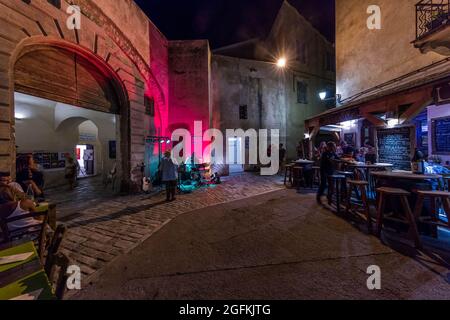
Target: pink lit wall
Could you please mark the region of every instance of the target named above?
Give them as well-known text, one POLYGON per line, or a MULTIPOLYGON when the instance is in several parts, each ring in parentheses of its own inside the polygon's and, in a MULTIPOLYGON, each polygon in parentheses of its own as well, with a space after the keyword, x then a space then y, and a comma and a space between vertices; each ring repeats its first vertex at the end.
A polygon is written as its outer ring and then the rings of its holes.
MULTIPOLYGON (((208 42, 204 40, 196 41, 173 41, 169 42, 169 102, 170 106, 169 111, 169 129, 170 133, 177 129, 182 128, 190 130, 194 141, 194 121, 202 121, 203 133, 210 128, 212 116, 210 109, 210 51, 208 42)), ((203 144, 203 149, 208 145, 203 144)))

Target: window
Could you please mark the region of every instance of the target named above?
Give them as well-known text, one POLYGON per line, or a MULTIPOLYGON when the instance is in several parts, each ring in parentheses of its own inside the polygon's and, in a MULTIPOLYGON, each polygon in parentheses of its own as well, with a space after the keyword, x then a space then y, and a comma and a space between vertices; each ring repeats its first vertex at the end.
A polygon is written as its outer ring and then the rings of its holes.
POLYGON ((59 9, 61 9, 61 0, 47 0, 48 2, 59 9))
POLYGON ((155 117, 155 103, 153 98, 146 96, 145 97, 144 101, 145 107, 145 114, 151 116, 151 117, 155 117))
POLYGON ((242 120, 248 120, 248 109, 247 105, 241 105, 239 108, 239 119, 242 120))
POLYGON ((336 71, 335 64, 335 58, 333 53, 327 52, 326 55, 326 70, 329 71, 335 72, 336 71))
POLYGON ((305 64, 307 64, 307 48, 306 43, 303 42, 299 40, 297 42, 297 59, 300 63, 305 64))
POLYGON ((308 86, 305 82, 299 81, 297 81, 297 102, 303 104, 308 104, 308 86))

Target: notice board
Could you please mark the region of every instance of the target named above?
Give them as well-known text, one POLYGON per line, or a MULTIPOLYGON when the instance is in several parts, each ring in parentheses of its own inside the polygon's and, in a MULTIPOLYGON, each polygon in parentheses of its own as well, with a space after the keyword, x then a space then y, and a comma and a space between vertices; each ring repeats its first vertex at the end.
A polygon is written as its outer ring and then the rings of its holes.
POLYGON ((442 155, 450 155, 450 116, 445 118, 434 119, 432 122, 432 134, 433 150, 433 154, 442 155))
POLYGON ((377 133, 378 161, 381 163, 388 163, 393 164, 395 169, 402 170, 411 170, 411 161, 413 150, 414 127, 398 127, 396 128, 377 129, 377 133))

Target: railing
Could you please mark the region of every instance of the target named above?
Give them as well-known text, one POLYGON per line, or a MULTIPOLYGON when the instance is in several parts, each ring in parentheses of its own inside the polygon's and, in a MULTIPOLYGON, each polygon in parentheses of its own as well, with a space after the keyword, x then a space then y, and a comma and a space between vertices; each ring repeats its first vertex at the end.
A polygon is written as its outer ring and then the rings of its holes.
POLYGON ((432 33, 438 29, 443 25, 448 24, 450 19, 450 0, 421 0, 416 6, 416 39, 420 39, 423 37, 432 33))

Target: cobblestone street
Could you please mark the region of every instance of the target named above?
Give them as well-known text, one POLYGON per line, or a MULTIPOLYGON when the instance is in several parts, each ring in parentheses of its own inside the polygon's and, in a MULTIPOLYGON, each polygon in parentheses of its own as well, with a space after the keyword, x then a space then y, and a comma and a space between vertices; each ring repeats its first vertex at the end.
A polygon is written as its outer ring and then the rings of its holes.
MULTIPOLYGON (((89 208, 85 209, 86 205, 82 198, 77 199, 78 206, 83 209, 65 221, 69 229, 68 234, 63 244, 63 252, 68 255, 72 262, 80 266, 84 277, 83 281, 90 281, 93 276, 118 257, 128 252, 150 237, 153 233, 179 215, 196 210, 219 204, 246 198, 282 189, 284 188, 280 177, 262 177, 251 174, 245 174, 224 179, 222 184, 212 187, 198 190, 191 194, 179 195, 176 201, 171 203, 166 203, 164 194, 150 197, 145 195, 110 198, 103 199, 96 204, 92 199, 87 199, 89 208)), ((66 203, 63 207, 69 207, 66 203)), ((75 210, 72 206, 71 210, 75 210)))

